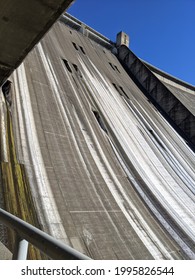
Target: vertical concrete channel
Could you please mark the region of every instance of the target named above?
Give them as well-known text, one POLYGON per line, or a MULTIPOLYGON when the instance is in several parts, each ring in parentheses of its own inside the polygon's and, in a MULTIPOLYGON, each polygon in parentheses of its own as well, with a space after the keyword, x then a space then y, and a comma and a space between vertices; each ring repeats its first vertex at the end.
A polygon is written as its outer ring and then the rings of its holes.
MULTIPOLYGON (((10 111, 9 111, 2 95, 0 98, 0 114, 1 122, 0 139, 1 143, 0 144, 1 151, 0 172, 1 177, 0 180, 0 192, 3 199, 4 209, 26 221, 34 226, 39 227, 37 216, 35 210, 30 188, 27 176, 25 170, 24 165, 20 164, 17 160, 14 139, 12 124, 12 119, 10 111)), ((37 249, 30 245, 28 255, 28 259, 43 259, 44 257, 37 249)), ((13 231, 7 229, 8 246, 11 252, 13 252, 16 235, 13 231)))

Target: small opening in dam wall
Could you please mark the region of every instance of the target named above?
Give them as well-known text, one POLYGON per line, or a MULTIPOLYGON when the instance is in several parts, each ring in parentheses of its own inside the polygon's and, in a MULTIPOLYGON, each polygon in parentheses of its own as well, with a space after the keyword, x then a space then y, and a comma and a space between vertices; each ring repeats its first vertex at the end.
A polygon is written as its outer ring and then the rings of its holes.
POLYGON ((73 45, 76 50, 77 50, 78 52, 80 47, 81 52, 86 55, 86 54, 82 46, 80 46, 78 47, 76 43, 74 42, 72 42, 73 45))
POLYGON ((121 73, 116 65, 113 65, 110 61, 109 64, 114 71, 118 70, 116 71, 119 73, 121 73))
POLYGON ((129 98, 126 93, 122 87, 123 86, 119 86, 120 89, 126 98, 129 99, 129 98))
POLYGON ((107 133, 107 130, 102 120, 100 115, 97 111, 93 111, 95 117, 97 121, 101 128, 102 129, 107 133))
POLYGON ((119 72, 117 73, 121 73, 116 65, 114 65, 115 69, 119 72))
POLYGON ((115 69, 113 65, 111 65, 113 64, 109 62, 109 64, 114 71, 115 71, 115 69))
POLYGON ((75 64, 73 64, 73 66, 76 72, 78 72, 78 66, 75 64))
POLYGON ((72 42, 72 43, 74 47, 77 51, 79 50, 76 44, 77 43, 72 42))
POLYGON ((83 54, 86 54, 82 46, 79 46, 83 54))
POLYGON ((119 94, 122 95, 117 86, 115 83, 112 83, 112 84, 119 94))
POLYGON ((63 59, 63 61, 67 69, 71 74, 72 72, 72 71, 69 64, 67 60, 63 59))
POLYGON ((127 95, 122 86, 119 86, 114 83, 112 83, 112 84, 117 91, 121 96, 125 96, 128 100, 129 99, 128 95, 127 95))

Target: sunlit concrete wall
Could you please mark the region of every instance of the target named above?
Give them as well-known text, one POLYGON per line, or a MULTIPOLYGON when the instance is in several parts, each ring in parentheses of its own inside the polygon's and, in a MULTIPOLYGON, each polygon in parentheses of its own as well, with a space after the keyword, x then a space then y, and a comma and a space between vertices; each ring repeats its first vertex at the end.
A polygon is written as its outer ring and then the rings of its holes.
POLYGON ((194 258, 194 216, 193 190, 194 178, 194 154, 182 139, 149 101, 126 72, 113 53, 82 34, 58 22, 28 56, 18 69, 12 75, 12 94, 13 98, 11 108, 17 162, 23 166, 28 180, 33 203, 40 227, 57 238, 95 259, 172 259, 194 258))

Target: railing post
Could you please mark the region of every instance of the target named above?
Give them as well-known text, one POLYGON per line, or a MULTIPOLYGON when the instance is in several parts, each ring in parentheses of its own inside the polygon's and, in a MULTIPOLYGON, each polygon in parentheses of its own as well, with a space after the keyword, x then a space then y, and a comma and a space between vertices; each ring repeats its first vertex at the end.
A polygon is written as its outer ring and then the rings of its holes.
POLYGON ((0 208, 0 221, 10 228, 16 231, 16 244, 14 252, 14 256, 13 259, 18 259, 22 260, 26 259, 28 248, 28 242, 30 243, 52 259, 59 260, 87 260, 91 259, 87 256, 74 249, 51 236, 37 228, 24 221, 10 213, 0 208))
POLYGON ((24 240, 26 239, 21 239, 17 234, 14 247, 13 258, 11 259, 16 260, 25 260, 27 259, 28 247, 28 241, 24 240))

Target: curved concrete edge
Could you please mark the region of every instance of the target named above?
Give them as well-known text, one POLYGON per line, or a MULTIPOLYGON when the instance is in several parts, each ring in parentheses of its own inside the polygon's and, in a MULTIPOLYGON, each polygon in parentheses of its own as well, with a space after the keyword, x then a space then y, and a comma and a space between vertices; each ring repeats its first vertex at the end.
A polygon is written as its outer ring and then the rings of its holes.
POLYGON ((73 0, 56 0, 55 3, 48 0, 44 1, 35 1, 31 0, 27 1, 21 0, 17 2, 17 5, 15 5, 13 0, 0 0, 0 18, 2 18, 1 26, 0 31, 0 41, 4 43, 0 47, 0 85, 4 84, 3 83, 13 71, 13 70, 17 68, 26 56, 39 41, 50 28, 63 12, 69 7, 73 0))

